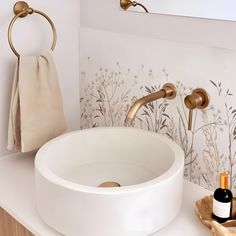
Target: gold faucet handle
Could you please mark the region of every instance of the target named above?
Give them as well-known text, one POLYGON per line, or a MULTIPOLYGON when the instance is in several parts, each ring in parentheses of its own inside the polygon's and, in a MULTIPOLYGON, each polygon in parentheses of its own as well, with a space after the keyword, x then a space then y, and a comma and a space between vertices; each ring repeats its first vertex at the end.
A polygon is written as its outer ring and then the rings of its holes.
POLYGON ((196 109, 202 109, 206 108, 209 104, 210 100, 210 98, 206 90, 202 89, 203 88, 200 88, 193 90, 192 94, 187 96, 186 96, 184 101, 186 106, 189 110, 189 117, 188 126, 188 130, 191 130, 192 128, 192 124, 193 110, 196 109))
POLYGON ((188 124, 188 130, 192 130, 192 121, 193 113, 193 109, 189 109, 189 113, 188 124))

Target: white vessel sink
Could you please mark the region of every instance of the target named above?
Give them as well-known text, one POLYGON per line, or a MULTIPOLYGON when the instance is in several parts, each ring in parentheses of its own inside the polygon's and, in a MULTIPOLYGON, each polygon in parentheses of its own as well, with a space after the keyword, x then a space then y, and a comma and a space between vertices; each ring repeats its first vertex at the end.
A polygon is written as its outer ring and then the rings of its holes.
POLYGON ((37 209, 42 219, 50 226, 59 232, 67 236, 147 236, 157 231, 171 222, 177 215, 181 207, 182 198, 184 154, 180 147, 168 138, 152 132, 129 128, 94 128, 65 134, 51 141, 42 147, 37 154, 35 162, 36 176, 36 189, 37 209), (105 182, 119 183, 121 187, 104 188, 98 186, 105 182))

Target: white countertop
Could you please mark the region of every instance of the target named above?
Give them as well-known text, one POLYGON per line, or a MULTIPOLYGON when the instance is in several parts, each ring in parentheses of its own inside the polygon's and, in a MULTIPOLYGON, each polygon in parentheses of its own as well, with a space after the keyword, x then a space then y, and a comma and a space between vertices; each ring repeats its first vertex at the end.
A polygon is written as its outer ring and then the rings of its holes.
MULTIPOLYGON (((61 235, 46 225, 40 218, 37 212, 35 204, 34 187, 34 156, 29 154, 15 154, 10 156, 0 159, 0 206, 10 214, 18 221, 37 236, 61 236, 61 235)), ((165 228, 151 236, 200 236, 210 236, 211 234, 207 228, 200 223, 194 212, 195 202, 199 199, 212 193, 200 187, 186 181, 184 182, 184 198, 182 210, 175 220, 165 228)))

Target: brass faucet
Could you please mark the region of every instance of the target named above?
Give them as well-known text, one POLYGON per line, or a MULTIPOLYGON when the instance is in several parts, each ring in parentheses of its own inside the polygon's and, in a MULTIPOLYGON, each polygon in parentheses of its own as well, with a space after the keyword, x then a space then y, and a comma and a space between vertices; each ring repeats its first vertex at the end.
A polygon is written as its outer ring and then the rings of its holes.
POLYGON ((206 90, 205 90, 201 88, 196 88, 198 89, 193 90, 191 95, 186 96, 184 101, 186 106, 189 110, 189 114, 188 129, 189 131, 192 130, 192 126, 193 112, 194 109, 201 109, 201 110, 205 108, 209 105, 210 101, 210 98, 206 90))
POLYGON ((149 95, 143 97, 139 99, 133 104, 129 110, 125 120, 125 124, 126 126, 130 126, 135 118, 136 115, 140 108, 148 103, 152 102, 158 99, 163 98, 170 99, 170 100, 175 98, 176 96, 176 89, 174 85, 170 83, 168 83, 164 85, 161 90, 158 91, 149 95))

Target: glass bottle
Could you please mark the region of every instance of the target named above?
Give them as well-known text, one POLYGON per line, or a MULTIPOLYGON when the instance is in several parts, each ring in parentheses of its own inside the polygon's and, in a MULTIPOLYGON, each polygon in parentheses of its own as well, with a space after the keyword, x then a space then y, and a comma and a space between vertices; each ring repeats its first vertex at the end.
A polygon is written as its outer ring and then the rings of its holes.
POLYGON ((221 173, 220 176, 220 188, 216 189, 214 193, 213 200, 213 211, 212 216, 217 222, 222 223, 223 223, 231 219, 232 219, 232 201, 233 197, 232 192, 228 189, 229 177, 228 173, 221 173))

